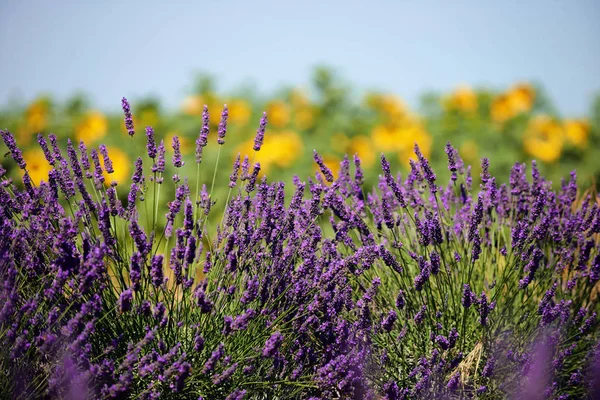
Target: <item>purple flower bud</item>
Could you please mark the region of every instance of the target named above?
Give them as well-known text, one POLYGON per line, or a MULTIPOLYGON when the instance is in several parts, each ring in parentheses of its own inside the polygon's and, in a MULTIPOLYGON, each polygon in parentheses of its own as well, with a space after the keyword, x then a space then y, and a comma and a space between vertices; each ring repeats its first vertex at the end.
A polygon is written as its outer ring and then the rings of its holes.
POLYGON ((330 183, 334 181, 334 177, 332 172, 325 164, 322 157, 318 154, 316 150, 314 150, 314 154, 313 156, 314 160, 317 164, 319 167, 321 172, 325 178, 330 183))
POLYGON ((426 305, 423 305, 418 313, 415 315, 414 320, 417 325, 420 325, 423 321, 425 317, 425 313, 427 308, 426 305))
POLYGON ((394 323, 395 323, 397 319, 397 315, 395 311, 391 310, 390 310, 388 314, 384 319, 382 322, 382 327, 384 331, 389 332, 393 329, 394 323))
POLYGON ((157 151, 155 139, 155 134, 153 129, 151 126, 147 126, 146 128, 147 144, 147 153, 149 157, 149 158, 153 159, 157 156, 157 151))
POLYGON ((164 283, 163 262, 163 255, 153 255, 151 263, 150 272, 152 283, 155 287, 159 287, 164 283))
POLYGON ((263 143, 266 128, 267 124, 267 116, 266 112, 263 112, 263 115, 260 121, 260 124, 258 129, 254 140, 254 144, 253 148, 255 151, 259 151, 263 143))
POLYGON ((233 165, 233 169, 231 174, 230 177, 229 187, 232 188, 236 186, 236 180, 237 182, 240 166, 240 153, 238 153, 233 165))
POLYGON ((102 155, 104 162, 104 168, 107 173, 112 174, 114 171, 113 165, 111 160, 110 160, 106 146, 104 144, 100 144, 98 148, 101 155, 102 155))
POLYGON ((456 372, 456 373, 452 375, 446 386, 449 390, 453 391, 457 389, 460 383, 460 372, 456 372))
POLYGON ((468 309, 472 304, 476 302, 476 295, 472 292, 469 284, 464 284, 463 286, 462 303, 463 307, 468 309))
POLYGON ((185 163, 182 159, 182 157, 180 147, 180 141, 178 136, 173 136, 172 141, 172 147, 174 151, 174 156, 173 154, 172 161, 173 165, 177 168, 181 168, 185 163))
POLYGON ((262 355, 265 357, 273 357, 277 353, 279 348, 283 342, 284 336, 279 332, 275 332, 268 338, 262 351, 262 355))
POLYGON ((124 117, 125 126, 128 132, 129 136, 133 136, 135 134, 134 127, 133 119, 132 117, 130 105, 128 101, 124 96, 122 99, 122 108, 124 113, 125 119, 124 117))
POLYGON ((134 172, 131 179, 134 183, 139 184, 143 184, 144 179, 143 172, 143 165, 142 158, 138 157, 135 162, 135 165, 134 172))
POLYGON ((493 373, 495 365, 495 359, 494 357, 490 357, 487 361, 482 371, 482 376, 485 377, 491 377, 493 373))
POLYGON ((404 308, 405 306, 405 298, 404 291, 402 290, 400 290, 397 297, 396 302, 396 307, 400 310, 404 308))
POLYGON ((204 365, 202 371, 203 374, 207 374, 211 373, 214 369, 216 365, 216 364, 224 355, 224 344, 220 343, 215 351, 213 351, 211 355, 207 361, 204 365))
POLYGON ((225 142, 225 137, 227 129, 228 111, 227 105, 225 104, 221 115, 221 119, 218 128, 218 139, 217 141, 219 145, 223 145, 225 142))
POLYGON ((423 156, 417 143, 415 143, 414 150, 415 154, 416 154, 422 169, 425 180, 428 182, 431 192, 434 193, 438 190, 435 184, 436 176, 431 168, 427 159, 423 156))
POLYGON ((12 157, 19 167, 24 170, 26 167, 26 163, 22 156, 21 150, 17 147, 16 142, 12 134, 8 131, 0 130, 0 134, 2 137, 12 156, 12 157))
POLYGON ((131 288, 128 288, 120 294, 118 305, 121 312, 124 313, 130 310, 133 297, 133 294, 131 288))
POLYGON ((250 193, 255 190, 256 181, 259 173, 261 169, 261 165, 257 162, 254 166, 251 176, 249 177, 249 181, 246 187, 246 192, 250 193))
POLYGON ((37 138, 39 145, 43 152, 46 159, 50 165, 54 165, 54 158, 48 147, 47 141, 41 133, 38 133, 37 138))
MULTIPOLYGON (((152 172, 157 173, 164 173, 166 164, 165 161, 165 151, 164 142, 165 141, 161 140, 158 146, 157 151, 157 159, 155 164, 152 168, 152 172)), ((157 180, 157 184, 162 182, 157 180)))

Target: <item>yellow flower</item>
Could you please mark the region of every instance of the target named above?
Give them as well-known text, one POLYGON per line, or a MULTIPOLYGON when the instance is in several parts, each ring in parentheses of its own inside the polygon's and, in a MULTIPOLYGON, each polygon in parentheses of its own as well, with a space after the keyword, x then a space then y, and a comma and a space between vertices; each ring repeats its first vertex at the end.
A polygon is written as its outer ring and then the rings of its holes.
POLYGON ((375 162, 376 157, 372 142, 369 137, 363 136, 355 136, 351 141, 349 146, 349 150, 350 156, 357 154, 360 158, 363 165, 367 168, 371 167, 375 162))
POLYGON ((374 127, 371 134, 372 139, 375 146, 378 151, 393 151, 398 150, 398 129, 393 128, 385 125, 379 125, 374 127))
POLYGON ((476 93, 472 89, 472 88, 466 85, 462 85, 455 89, 453 93, 445 100, 445 105, 448 109, 453 110, 457 110, 465 112, 473 112, 477 110, 478 104, 477 97, 476 93))
POLYGON ((521 113, 530 111, 533 106, 535 98, 535 92, 532 86, 526 83, 522 83, 514 86, 505 93, 497 96, 492 103, 491 108, 491 118, 496 122, 501 123, 521 113))
POLYGON ((399 153, 399 160, 408 164, 410 159, 416 160, 417 158, 414 152, 414 146, 416 142, 425 158, 429 158, 431 154, 432 139, 428 132, 424 128, 421 124, 414 124, 403 131, 402 138, 402 144, 399 153))
MULTIPOLYGON (((109 174, 104 171, 105 180, 105 184, 109 185, 111 181, 123 182, 129 178, 130 166, 130 161, 125 153, 116 147, 111 147, 107 146, 108 154, 113 166, 114 172, 109 174)), ((102 156, 99 157, 104 170, 104 161, 102 156)))
POLYGON ((185 136, 183 136, 178 132, 169 132, 165 139, 165 147, 168 152, 173 153, 172 142, 174 136, 178 136, 180 143, 180 148, 182 155, 186 155, 191 153, 192 149, 195 149, 195 142, 185 136))
POLYGON ((519 113, 526 112, 532 109, 535 98, 535 91, 533 87, 529 84, 525 83, 519 83, 511 88, 507 94, 509 103, 512 110, 515 115, 519 113))
POLYGON ((567 140, 572 144, 580 148, 585 148, 588 139, 590 127, 589 122, 584 119, 582 120, 566 120, 564 123, 564 130, 566 134, 567 140))
POLYGON ((23 157, 27 164, 27 170, 33 182, 38 186, 42 180, 48 182, 48 174, 52 168, 46 159, 42 150, 38 148, 34 148, 23 153, 23 157))
POLYGON ((30 104, 26 111, 25 119, 26 129, 31 133, 37 133, 45 129, 47 125, 47 120, 49 109, 49 103, 48 99, 44 98, 37 98, 34 102, 30 104))
POLYGON ((473 162, 477 159, 478 151, 478 147, 475 141, 471 140, 467 140, 460 146, 459 151, 460 156, 467 162, 473 162))
MULTIPOLYGON (((255 160, 261 163, 261 171, 267 172, 273 165, 283 168, 288 167, 301 155, 303 146, 302 141, 296 132, 292 131, 281 131, 279 132, 271 132, 266 135, 260 151, 256 153, 255 160)), ((251 159, 254 153, 253 146, 253 139, 249 139, 238 148, 242 158, 246 155, 251 159)))
POLYGON ((408 123, 404 124, 400 127, 380 125, 375 127, 372 132, 372 138, 376 149, 385 153, 397 152, 401 162, 408 162, 409 158, 414 158, 414 144, 417 143, 425 157, 429 157, 432 141, 431 137, 419 121, 413 120, 408 123))
POLYGON ((388 118, 393 121, 396 120, 400 120, 404 118, 408 115, 408 109, 406 105, 402 99, 396 96, 392 95, 384 95, 381 99, 381 103, 380 105, 381 109, 388 118))
POLYGON ((248 121, 250 117, 251 113, 251 109, 249 105, 245 100, 241 99, 235 99, 228 102, 229 114, 229 119, 232 123, 236 124, 245 125, 248 121))
POLYGON ((524 147, 525 151, 535 158, 547 163, 552 163, 559 159, 561 154, 563 143, 563 130, 560 124, 548 116, 541 115, 531 119, 525 132, 524 143, 524 147))
POLYGON ((501 94, 494 99, 491 105, 490 111, 492 120, 498 123, 502 123, 509 119, 513 116, 512 110, 508 98, 505 94, 501 94))
POLYGON ((186 114, 192 116, 198 116, 202 114, 204 104, 201 96, 197 95, 193 95, 185 98, 182 104, 182 111, 186 114))
POLYGON ((281 128, 287 125, 289 121, 290 117, 290 113, 288 107, 284 102, 280 101, 273 101, 268 104, 266 110, 270 125, 276 128, 281 128))
POLYGON ((104 115, 97 111, 90 111, 84 118, 75 128, 75 137, 78 142, 82 140, 87 143, 91 143, 105 136, 106 135, 108 123, 104 115))

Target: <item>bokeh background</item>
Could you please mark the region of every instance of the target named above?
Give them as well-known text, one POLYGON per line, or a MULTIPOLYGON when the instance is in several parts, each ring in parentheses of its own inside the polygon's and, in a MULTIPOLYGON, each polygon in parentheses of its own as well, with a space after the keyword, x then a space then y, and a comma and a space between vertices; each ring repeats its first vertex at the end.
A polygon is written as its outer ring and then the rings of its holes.
MULTIPOLYGON (((591 184, 600 177, 600 7, 599 1, 370 1, 284 2, 262 1, 143 2, 91 1, 5 1, 0 2, 0 127, 14 133, 25 152, 33 180, 45 179, 50 168, 36 145, 35 134, 55 132, 64 142, 68 137, 95 145, 106 143, 116 168, 112 179, 127 184, 134 159, 143 148, 144 128, 149 124, 169 146, 173 136, 180 136, 187 163, 183 175, 195 176, 194 142, 200 130, 202 105, 208 105, 215 133, 223 104, 229 105, 229 129, 217 175, 226 182, 235 154, 251 154, 252 140, 263 111, 268 113, 269 122, 264 148, 255 158, 269 178, 290 181, 293 174, 305 178, 315 173, 311 150, 318 149, 335 173, 344 154, 359 154, 367 171, 367 182, 375 183, 379 173, 378 156, 384 151, 400 171, 407 170, 415 141, 442 177, 447 174, 444 144, 450 140, 478 176, 480 157, 490 157, 492 172, 505 182, 514 163, 537 160, 541 170, 556 184, 576 168, 580 179, 591 184), (120 107, 122 96, 131 100, 137 134, 133 141, 127 136, 120 107)), ((202 182, 210 183, 217 148, 214 134, 202 165, 202 182)), ((11 167, 9 159, 2 157, 2 164, 11 167)))

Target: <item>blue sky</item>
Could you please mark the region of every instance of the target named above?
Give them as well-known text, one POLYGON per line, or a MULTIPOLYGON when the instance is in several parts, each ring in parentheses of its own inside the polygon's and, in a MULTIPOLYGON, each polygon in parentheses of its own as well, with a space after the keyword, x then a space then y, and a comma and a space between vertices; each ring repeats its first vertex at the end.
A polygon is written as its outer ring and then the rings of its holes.
POLYGON ((306 85, 314 65, 326 64, 333 67, 359 90, 380 89, 397 93, 414 105, 424 90, 448 90, 462 83, 503 88, 518 80, 532 80, 543 84, 563 115, 586 115, 593 98, 600 88, 600 2, 593 0, 506 0, 442 1, 408 0, 386 1, 215 1, 173 2, 92 0, 88 1, 2 1, 0 7, 0 106, 15 98, 26 101, 41 93, 50 93, 62 100, 78 89, 89 94, 94 105, 107 110, 119 110, 121 96, 135 99, 150 94, 159 95, 167 107, 179 106, 189 88, 195 71, 209 72, 218 78, 219 88, 228 90, 248 81, 254 82, 260 93, 269 93, 282 84, 306 85))

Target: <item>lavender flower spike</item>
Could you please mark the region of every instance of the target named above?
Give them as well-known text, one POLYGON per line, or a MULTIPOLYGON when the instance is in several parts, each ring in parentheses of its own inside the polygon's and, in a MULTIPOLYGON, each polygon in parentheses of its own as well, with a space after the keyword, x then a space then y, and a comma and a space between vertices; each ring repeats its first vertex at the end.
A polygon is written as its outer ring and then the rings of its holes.
POLYGON ((134 127, 133 119, 132 117, 130 105, 128 101, 124 96, 122 99, 122 108, 125 116, 124 120, 126 129, 127 129, 129 136, 133 136, 135 134, 134 127))
POLYGON ((174 136, 172 140, 172 145, 174 152, 174 154, 172 158, 173 165, 177 168, 178 168, 182 167, 185 163, 182 159, 182 157, 180 147, 180 141, 178 136, 174 136))
POLYGON ((0 133, 14 160, 21 169, 26 169, 26 163, 22 156, 21 150, 17 147, 16 142, 12 134, 8 131, 0 130, 0 133))
POLYGON ((240 166, 240 153, 238 153, 236 158, 234 162, 232 173, 231 172, 230 178, 229 187, 232 188, 236 186, 236 184, 238 177, 240 166))
POLYGON ((313 158, 319 167, 326 180, 330 183, 334 181, 334 177, 332 172, 325 164, 322 157, 317 153, 316 149, 315 148, 313 158))
POLYGON ((266 112, 263 112, 263 115, 260 121, 260 124, 255 137, 254 142, 253 150, 258 151, 259 151, 263 143, 266 128, 268 120, 267 121, 267 116, 266 112))
POLYGON ((199 136, 196 140, 196 151, 195 155, 197 164, 201 163, 202 159, 202 155, 203 147, 207 146, 208 142, 208 136, 210 128, 210 117, 207 105, 204 105, 202 116, 202 121, 203 121, 201 130, 199 136))
POLYGON ((228 111, 227 105, 225 104, 221 115, 221 119, 220 123, 218 127, 218 140, 217 140, 219 145, 223 145, 225 142, 225 137, 227 129, 228 111))
POLYGON ((147 151, 149 158, 153 159, 156 157, 157 153, 154 131, 152 127, 147 125, 146 129, 147 143, 147 151))

